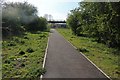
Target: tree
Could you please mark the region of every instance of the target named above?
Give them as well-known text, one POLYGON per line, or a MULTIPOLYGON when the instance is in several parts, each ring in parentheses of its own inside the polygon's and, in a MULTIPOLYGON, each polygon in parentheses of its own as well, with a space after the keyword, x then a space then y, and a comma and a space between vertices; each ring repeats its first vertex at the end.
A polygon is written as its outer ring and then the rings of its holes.
POLYGON ((42 18, 39 18, 37 14, 37 8, 30 4, 26 2, 22 3, 18 2, 14 3, 4 3, 2 7, 2 15, 3 13, 2 17, 3 15, 2 20, 2 27, 3 25, 2 30, 3 28, 2 32, 3 30, 2 34, 3 32, 3 37, 7 36, 10 32, 12 35, 17 34, 21 34, 21 31, 28 30, 35 30, 33 31, 38 30, 42 30, 42 31, 46 29, 47 27, 46 28, 47 23, 46 19, 42 18))
POLYGON ((28 24, 27 25, 26 29, 29 31, 43 31, 47 30, 47 20, 45 18, 41 17, 39 18, 38 16, 36 19, 28 24))
POLYGON ((72 9, 71 14, 68 15, 67 22, 68 25, 72 30, 75 35, 79 35, 81 33, 79 32, 83 30, 82 29, 80 25, 81 24, 79 20, 79 13, 77 9, 74 10, 73 11, 72 9))
POLYGON ((71 16, 68 16, 68 20, 67 21, 73 32, 76 33, 76 30, 77 31, 78 34, 79 32, 83 32, 88 33, 88 35, 96 38, 97 40, 98 41, 106 44, 110 47, 120 47, 119 44, 120 46, 120 30, 119 25, 120 23, 118 22, 120 19, 120 10, 119 12, 120 6, 120 2, 111 2, 113 3, 107 2, 108 3, 104 2, 95 3, 93 2, 81 2, 80 1, 79 6, 77 9, 71 10, 74 11, 69 14, 71 16), (80 22, 81 23, 79 27, 81 26, 81 28, 80 29, 76 26, 77 24, 77 22, 80 22), (77 13, 77 17, 75 17, 76 15, 77 13), (77 27, 78 29, 78 31, 77 30, 77 27))
POLYGON ((3 36, 4 34, 5 33, 7 32, 4 32, 5 31, 7 31, 4 29, 9 29, 9 32, 13 34, 18 34, 22 32, 20 32, 22 28, 21 26, 23 26, 27 23, 29 23, 35 19, 36 17, 37 11, 36 7, 33 6, 33 5, 26 3, 28 2, 21 3, 17 2, 19 3, 4 3, 4 7, 3 5, 2 10, 3 18, 2 16, 3 25, 2 23, 3 28, 3 36))

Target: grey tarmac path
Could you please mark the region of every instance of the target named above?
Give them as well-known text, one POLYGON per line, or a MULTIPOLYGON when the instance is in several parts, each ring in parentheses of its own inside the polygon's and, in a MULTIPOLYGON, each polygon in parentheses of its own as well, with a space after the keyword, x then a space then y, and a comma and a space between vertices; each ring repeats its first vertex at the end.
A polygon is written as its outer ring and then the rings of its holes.
POLYGON ((107 80, 110 80, 92 64, 81 54, 69 43, 64 39, 62 35, 61 35, 54 29, 52 29, 50 34, 48 46, 48 50, 46 59, 45 68, 48 71, 43 75, 43 79, 46 78, 101 78, 101 79, 102 80, 102 78, 104 78, 107 80))

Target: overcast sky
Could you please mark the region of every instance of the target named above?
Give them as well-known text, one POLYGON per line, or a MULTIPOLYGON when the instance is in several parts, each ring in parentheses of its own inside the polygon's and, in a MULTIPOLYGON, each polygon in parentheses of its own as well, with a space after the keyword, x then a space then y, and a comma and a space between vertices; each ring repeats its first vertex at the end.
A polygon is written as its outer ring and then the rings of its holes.
POLYGON ((78 2, 82 1, 80 0, 59 0, 61 1, 57 0, 7 0, 5 1, 12 2, 22 2, 26 1, 32 4, 36 7, 37 7, 38 11, 38 15, 40 16, 44 16, 44 14, 51 14, 53 17, 53 19, 58 20, 65 20, 67 16, 67 15, 69 12, 71 10, 77 7, 78 7, 78 2))

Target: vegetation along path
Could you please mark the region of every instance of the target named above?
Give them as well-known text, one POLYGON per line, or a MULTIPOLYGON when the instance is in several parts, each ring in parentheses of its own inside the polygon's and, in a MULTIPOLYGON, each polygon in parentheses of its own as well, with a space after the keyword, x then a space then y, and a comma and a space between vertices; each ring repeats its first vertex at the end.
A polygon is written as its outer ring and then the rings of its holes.
POLYGON ((48 48, 48 52, 47 54, 45 68, 47 71, 43 76, 43 78, 106 78, 106 79, 108 78, 93 65, 81 54, 79 54, 79 52, 69 43, 54 29, 52 29, 50 35, 48 48))

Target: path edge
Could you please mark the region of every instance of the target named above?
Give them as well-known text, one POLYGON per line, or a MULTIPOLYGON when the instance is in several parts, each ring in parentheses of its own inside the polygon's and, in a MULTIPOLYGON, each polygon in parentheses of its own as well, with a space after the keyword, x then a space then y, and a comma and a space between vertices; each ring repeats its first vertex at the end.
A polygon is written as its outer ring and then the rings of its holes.
POLYGON ((83 58, 84 57, 94 66, 104 75, 109 79, 112 80, 108 75, 104 72, 94 63, 81 52, 77 50, 77 47, 76 47, 66 39, 65 38, 63 35, 56 30, 68 43, 72 46, 81 54, 82 54, 83 58))
MULTIPOLYGON (((48 35, 47 45, 45 51, 43 63, 42 67, 44 70, 45 67, 47 54, 48 52, 48 47, 50 35, 50 31, 48 35)), ((42 74, 40 77, 40 80, 42 80, 43 76, 42 74)))

